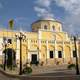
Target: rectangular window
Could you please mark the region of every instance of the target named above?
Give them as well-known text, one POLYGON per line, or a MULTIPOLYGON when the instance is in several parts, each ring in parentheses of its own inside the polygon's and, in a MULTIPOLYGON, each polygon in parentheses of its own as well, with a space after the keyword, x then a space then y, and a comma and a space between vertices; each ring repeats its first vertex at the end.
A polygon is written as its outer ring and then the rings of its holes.
POLYGON ((50 58, 53 58, 53 51, 50 51, 50 58))
POLYGON ((62 58, 62 51, 58 51, 58 58, 62 58))
POLYGON ((76 53, 74 49, 73 52, 73 57, 76 57, 76 53))

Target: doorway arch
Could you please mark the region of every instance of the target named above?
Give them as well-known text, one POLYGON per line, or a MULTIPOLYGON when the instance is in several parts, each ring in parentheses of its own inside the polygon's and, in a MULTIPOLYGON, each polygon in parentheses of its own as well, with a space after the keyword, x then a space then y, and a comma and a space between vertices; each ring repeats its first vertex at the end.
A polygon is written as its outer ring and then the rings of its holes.
POLYGON ((3 50, 4 57, 6 55, 6 63, 4 63, 8 66, 6 67, 11 66, 16 64, 16 54, 15 50, 11 48, 6 48, 8 49, 3 50), (7 54, 5 54, 5 53, 6 53, 7 54))

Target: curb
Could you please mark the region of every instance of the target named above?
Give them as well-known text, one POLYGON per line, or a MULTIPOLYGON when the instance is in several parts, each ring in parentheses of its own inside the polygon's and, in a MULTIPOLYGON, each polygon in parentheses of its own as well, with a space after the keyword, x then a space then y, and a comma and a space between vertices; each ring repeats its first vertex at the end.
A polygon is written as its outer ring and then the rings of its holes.
POLYGON ((0 71, 3 75, 13 78, 19 78, 23 75, 11 74, 10 74, 0 69, 0 71))

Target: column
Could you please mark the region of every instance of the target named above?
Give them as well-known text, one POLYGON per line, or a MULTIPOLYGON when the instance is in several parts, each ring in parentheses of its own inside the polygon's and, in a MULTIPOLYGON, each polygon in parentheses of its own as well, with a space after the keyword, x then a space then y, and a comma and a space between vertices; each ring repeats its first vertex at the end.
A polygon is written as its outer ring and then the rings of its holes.
POLYGON ((3 38, 0 38, 0 59, 3 65, 3 62, 4 62, 4 54, 3 54, 3 44, 5 44, 3 43, 3 38), (3 44, 2 44, 3 43, 3 44))
POLYGON ((38 43, 39 53, 38 57, 39 55, 39 63, 41 60, 41 30, 39 30, 38 33, 38 43))
POLYGON ((16 43, 17 41, 16 46, 16 61, 19 65, 20 55, 20 42, 18 38, 17 40, 16 43))
POLYGON ((73 53, 72 42, 70 40, 70 44, 71 56, 71 60, 73 57, 73 53))
POLYGON ((79 59, 79 49, 78 44, 79 46, 78 41, 76 41, 77 49, 77 56, 79 59))
POLYGON ((64 40, 63 43, 63 53, 62 54, 63 62, 65 62, 65 51, 64 40))
POLYGON ((30 39, 28 39, 28 60, 26 61, 30 62, 30 50, 29 52, 30 46, 30 39))
POLYGON ((46 63, 48 63, 48 59, 51 58, 49 56, 49 52, 48 43, 48 39, 46 42, 47 48, 46 59, 46 63))
MULTIPOLYGON (((70 46, 71 54, 70 52, 71 56, 70 60, 71 58, 71 63, 73 59, 74 60, 73 57, 73 53, 72 42, 70 40, 70 46)), ((74 61, 73 61, 73 62, 74 62, 74 61)))
POLYGON ((2 50, 3 46, 2 44, 3 42, 3 38, 0 38, 0 56, 2 56, 3 48, 2 50))
POLYGON ((38 57, 39 55, 39 60, 41 60, 41 40, 39 38, 38 43, 39 50, 39 54, 38 57))
POLYGON ((55 58, 58 58, 57 46, 56 45, 56 39, 55 41, 55 58))

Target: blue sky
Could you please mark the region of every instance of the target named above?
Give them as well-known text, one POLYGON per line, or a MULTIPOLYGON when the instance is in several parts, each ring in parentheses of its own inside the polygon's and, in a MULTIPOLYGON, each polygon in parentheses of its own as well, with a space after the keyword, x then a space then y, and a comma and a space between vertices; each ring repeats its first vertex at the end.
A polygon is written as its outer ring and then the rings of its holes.
POLYGON ((63 28, 64 30, 69 32, 72 33, 80 33, 80 20, 79 22, 80 16, 80 0, 0 0, 0 28, 7 28, 8 26, 8 22, 10 19, 14 19, 15 20, 15 24, 14 29, 20 30, 18 29, 22 28, 23 30, 30 31, 31 31, 31 26, 32 22, 33 22, 43 17, 48 17, 56 19, 62 22, 63 24, 63 28))

